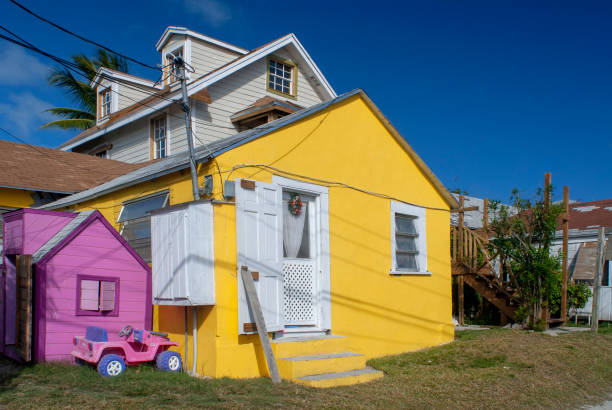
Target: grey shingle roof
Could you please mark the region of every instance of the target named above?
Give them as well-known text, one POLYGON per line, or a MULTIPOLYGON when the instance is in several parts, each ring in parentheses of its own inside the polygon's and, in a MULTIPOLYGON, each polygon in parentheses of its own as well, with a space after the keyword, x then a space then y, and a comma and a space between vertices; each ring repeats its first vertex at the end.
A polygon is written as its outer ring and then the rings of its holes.
POLYGON ((92 211, 87 211, 81 212, 66 225, 57 233, 52 237, 40 248, 34 253, 32 259, 32 263, 37 263, 46 255, 58 245, 76 229, 91 215, 96 211, 90 210, 92 211))
MULTIPOLYGON (((158 177, 170 174, 189 167, 189 154, 187 150, 158 161, 95 187, 61 199, 40 207, 42 209, 57 209, 97 197, 116 190, 141 183, 158 177)), ((341 95, 333 99, 296 112, 264 125, 197 147, 195 151, 196 161, 201 162, 230 150, 235 147, 270 133, 276 130, 326 108, 331 105, 364 91, 357 89, 341 95)))

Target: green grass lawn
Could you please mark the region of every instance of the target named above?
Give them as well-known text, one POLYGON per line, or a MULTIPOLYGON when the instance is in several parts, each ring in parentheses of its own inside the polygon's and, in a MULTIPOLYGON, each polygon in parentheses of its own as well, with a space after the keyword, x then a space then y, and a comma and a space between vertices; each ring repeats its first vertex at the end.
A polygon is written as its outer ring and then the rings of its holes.
POLYGON ((593 335, 589 332, 579 332, 556 337, 516 330, 497 330, 459 332, 454 343, 421 351, 371 360, 370 364, 386 373, 384 378, 367 384, 329 389, 315 389, 284 382, 280 385, 272 385, 268 379, 196 379, 183 374, 162 373, 149 366, 130 368, 123 376, 104 380, 93 368, 56 364, 15 367, 6 360, 0 360, 0 408, 99 408, 226 407, 356 408, 575 408, 607 399, 612 390, 612 333, 593 335))

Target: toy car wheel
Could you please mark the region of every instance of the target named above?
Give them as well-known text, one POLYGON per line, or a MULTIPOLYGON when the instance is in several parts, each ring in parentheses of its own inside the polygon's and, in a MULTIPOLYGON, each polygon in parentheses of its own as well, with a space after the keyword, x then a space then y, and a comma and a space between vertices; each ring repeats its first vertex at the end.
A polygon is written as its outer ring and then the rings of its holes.
POLYGON ((123 359, 119 356, 115 354, 107 354, 102 357, 98 364, 97 369, 100 374, 106 377, 113 376, 117 376, 124 372, 125 368, 125 363, 123 359))
POLYGON ((156 365, 158 369, 163 371, 178 372, 182 369, 182 360, 180 354, 176 352, 172 351, 164 351, 157 356, 156 361, 156 365))

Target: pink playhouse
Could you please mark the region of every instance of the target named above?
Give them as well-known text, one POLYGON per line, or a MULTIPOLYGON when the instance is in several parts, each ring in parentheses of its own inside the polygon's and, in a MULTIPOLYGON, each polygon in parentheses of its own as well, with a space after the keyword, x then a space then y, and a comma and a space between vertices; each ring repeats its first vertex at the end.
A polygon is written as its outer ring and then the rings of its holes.
POLYGON ((0 352, 15 359, 29 361, 70 360, 74 336, 84 335, 87 325, 99 326, 108 330, 109 340, 118 339, 117 332, 128 323, 135 328, 152 329, 151 272, 149 267, 97 210, 75 213, 23 209, 2 215, 4 221, 0 309, 0 352))

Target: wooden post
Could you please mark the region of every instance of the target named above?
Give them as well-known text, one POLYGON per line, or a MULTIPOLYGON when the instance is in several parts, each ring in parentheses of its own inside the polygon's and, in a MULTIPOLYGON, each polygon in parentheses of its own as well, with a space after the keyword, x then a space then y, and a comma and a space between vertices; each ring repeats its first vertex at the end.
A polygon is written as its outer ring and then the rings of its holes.
POLYGON ((464 210, 463 212, 464 204, 464 199, 463 195, 459 195, 459 199, 460 209, 458 217, 458 230, 459 242, 458 246, 459 250, 457 261, 461 263, 463 260, 463 255, 465 251, 464 248, 464 210))
MULTIPOLYGON (((551 173, 545 173, 545 212, 548 213, 550 209, 551 203, 551 173)), ((545 327, 548 328, 549 304, 549 300, 543 300, 540 306, 541 312, 541 319, 543 319, 545 323, 545 327)), ((548 252, 550 243, 547 242, 543 244, 548 252)))
POLYGON ((606 239, 605 234, 605 228, 600 226, 598 233, 598 249, 596 265, 596 269, 594 277, 593 295, 592 304, 592 309, 591 330, 596 333, 598 332, 598 323, 599 319, 598 315, 599 301, 599 291, 603 270, 603 265, 604 247, 606 239))
POLYGON ((457 301, 459 320, 458 319, 460 325, 464 325, 464 276, 462 275, 458 275, 457 277, 456 275, 458 287, 458 299, 457 301))
POLYGON ((277 383, 281 382, 279 371, 277 365, 271 346, 266 327, 262 309, 259 300, 255 287, 252 274, 251 273, 246 266, 241 266, 241 275, 245 289, 248 303, 255 320, 255 322, 264 353, 266 359, 272 382, 277 383))
POLYGON ((486 238, 488 242, 488 207, 489 203, 487 198, 485 198, 483 202, 483 221, 482 219, 483 230, 485 234, 485 238, 486 238))
POLYGON ((32 341, 33 292, 32 255, 16 255, 16 286, 17 290, 16 307, 16 349, 24 361, 28 362, 32 360, 32 355, 33 339, 32 341))
POLYGON ((550 207, 551 199, 551 173, 545 173, 545 210, 548 211, 550 207))
POLYGON ((569 187, 564 185, 563 198, 564 211, 562 223, 563 235, 562 255, 563 253, 562 266, 562 279, 561 302, 561 318, 564 323, 567 319, 567 297, 568 275, 568 241, 569 219, 570 214, 569 211, 569 187))

